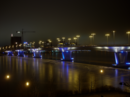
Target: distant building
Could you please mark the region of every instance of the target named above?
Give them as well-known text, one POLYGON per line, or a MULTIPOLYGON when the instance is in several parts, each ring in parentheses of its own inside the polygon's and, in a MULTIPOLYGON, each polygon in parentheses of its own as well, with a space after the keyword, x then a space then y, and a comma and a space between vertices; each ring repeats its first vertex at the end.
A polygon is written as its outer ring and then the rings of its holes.
POLYGON ((72 42, 70 43, 63 41, 65 42, 61 41, 58 43, 59 48, 60 47, 67 46, 76 46, 78 44, 76 42, 72 42))
MULTIPOLYGON (((52 42, 47 41, 44 43, 44 47, 52 47, 52 42)), ((42 46, 41 45, 41 47, 42 47, 42 46)))
POLYGON ((15 45, 14 46, 22 43, 22 38, 20 37, 11 37, 11 45, 15 45))

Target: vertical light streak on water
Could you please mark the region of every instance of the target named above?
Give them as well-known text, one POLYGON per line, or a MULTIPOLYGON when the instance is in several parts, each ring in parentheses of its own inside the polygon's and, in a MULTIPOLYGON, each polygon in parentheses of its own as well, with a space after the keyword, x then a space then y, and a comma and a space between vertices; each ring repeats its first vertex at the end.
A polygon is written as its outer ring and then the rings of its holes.
POLYGON ((74 71, 73 75, 74 73, 73 77, 74 75, 73 85, 73 89, 76 91, 78 91, 79 87, 79 74, 78 70, 74 70, 74 71))
POLYGON ((48 73, 49 71, 49 82, 51 82, 53 77, 53 68, 51 64, 50 63, 48 67, 49 69, 48 73))
MULTIPOLYGON (((124 82, 124 76, 121 75, 120 80, 120 82, 124 82)), ((124 85, 121 85, 121 89, 124 90, 124 85)), ((123 73, 123 71, 120 72, 123 73)))
POLYGON ((115 87, 119 86, 117 85, 118 83, 118 69, 115 69, 115 87))
POLYGON ((23 62, 24 68, 24 74, 26 74, 26 69, 27 63, 26 65, 26 60, 22 60, 25 62, 23 62))
POLYGON ((61 66, 62 64, 62 73, 64 76, 64 74, 65 62, 63 60, 61 66))
POLYGON ((20 74, 22 74, 22 59, 23 58, 19 57, 19 61, 20 69, 20 74))
POLYGON ((42 60, 41 59, 39 66, 39 77, 41 84, 45 76, 44 75, 45 70, 45 66, 46 65, 42 64, 42 60))

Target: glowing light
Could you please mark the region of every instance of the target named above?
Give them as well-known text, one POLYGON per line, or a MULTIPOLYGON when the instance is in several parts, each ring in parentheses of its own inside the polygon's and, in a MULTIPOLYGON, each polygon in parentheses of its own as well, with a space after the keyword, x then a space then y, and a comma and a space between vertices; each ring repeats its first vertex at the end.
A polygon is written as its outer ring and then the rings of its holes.
POLYGON ((128 70, 130 70, 130 67, 128 67, 128 70))
POLYGON ((127 32, 126 33, 126 34, 130 34, 130 31, 129 31, 127 32))
POLYGON ((26 86, 29 86, 29 82, 26 82, 26 86))
POLYGON ((94 37, 90 35, 89 38, 90 38, 94 37))
POLYGON ((102 49, 102 47, 95 47, 98 49, 102 49))
POLYGON ((124 51, 121 51, 122 54, 124 51))
POLYGON ((130 47, 127 48, 130 49, 130 47))
POLYGON ((111 35, 109 34, 105 34, 106 37, 107 35, 107 37, 111 35))
POLYGON ((103 73, 103 70, 100 70, 101 73, 103 73))
POLYGON ((16 31, 16 33, 22 33, 20 31, 16 31))
POLYGON ((122 51, 125 47, 121 47, 122 51))
POLYGON ((24 44, 28 44, 28 42, 24 42, 24 44))
POLYGON ((62 47, 62 52, 64 52, 64 49, 62 47))
POLYGON ((62 58, 65 59, 64 53, 62 51, 62 58))
POLYGON ((104 49, 110 49, 108 47, 104 47, 104 49))
POLYGON ((115 61, 117 65, 118 63, 118 61, 116 53, 114 53, 115 57, 115 61))
POLYGON ((5 77, 8 79, 11 77, 8 75, 5 77))
POLYGON ((117 52, 118 51, 118 47, 113 47, 114 51, 117 52))
POLYGON ((113 32, 114 33, 115 33, 114 29, 113 32))
POLYGON ((112 64, 113 66, 117 66, 117 64, 112 64))
POLYGON ((68 38, 68 40, 71 40, 71 38, 68 38))
POLYGON ((130 63, 125 63, 128 65, 130 65, 130 63))

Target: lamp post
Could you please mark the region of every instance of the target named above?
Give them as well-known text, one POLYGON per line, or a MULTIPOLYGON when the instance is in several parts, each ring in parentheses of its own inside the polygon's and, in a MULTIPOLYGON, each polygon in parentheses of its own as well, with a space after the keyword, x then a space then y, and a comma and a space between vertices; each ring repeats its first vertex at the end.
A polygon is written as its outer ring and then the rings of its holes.
POLYGON ((115 46, 115 31, 114 29, 113 32, 113 40, 114 42, 113 42, 115 46))
POLYGON ((126 32, 127 35, 128 33, 128 45, 129 43, 129 37, 130 31, 126 32))
POLYGON ((70 45, 70 42, 71 38, 68 38, 68 39, 70 45))
POLYGON ((48 39, 48 41, 52 47, 52 43, 51 39, 48 39))
POLYGON ((96 33, 91 33, 91 36, 93 36, 92 39, 93 37, 93 44, 94 46, 94 35, 95 37, 96 33))
POLYGON ((56 38, 59 44, 60 41, 60 38, 56 38))
POLYGON ((40 39, 39 44, 40 48, 41 46, 42 41, 40 39))
POLYGON ((91 42, 91 40, 93 36, 91 35, 89 36, 90 40, 90 45, 92 45, 91 42))
POLYGON ((79 43, 79 39, 80 35, 76 35, 77 39, 77 45, 79 43))
POLYGON ((75 40, 75 45, 76 43, 76 39, 78 38, 74 37, 73 39, 75 40))
POLYGON ((110 34, 105 34, 105 35, 107 38, 107 46, 108 44, 108 36, 109 38, 110 34))
POLYGON ((64 43, 65 38, 66 37, 62 37, 64 43))

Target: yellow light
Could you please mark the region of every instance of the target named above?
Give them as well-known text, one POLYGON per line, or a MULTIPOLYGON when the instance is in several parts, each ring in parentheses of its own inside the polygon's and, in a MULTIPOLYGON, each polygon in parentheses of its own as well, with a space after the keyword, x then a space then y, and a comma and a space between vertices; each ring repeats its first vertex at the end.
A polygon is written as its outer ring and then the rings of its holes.
POLYGON ((57 38, 58 41, 60 38, 57 38))
POLYGON ((95 33, 90 34, 93 36, 97 34, 95 33))
POLYGON ((90 35, 89 38, 90 38, 94 37, 90 35))
POLYGON ((113 33, 115 33, 115 30, 113 30, 113 33))
POLYGON ((103 73, 103 70, 100 70, 101 73, 103 73))
POLYGON ((126 33, 126 34, 130 34, 130 31, 129 31, 127 32, 126 33))
POLYGON ((68 38, 68 40, 71 40, 71 38, 68 38))
POLYGON ((75 37, 72 39, 76 40, 78 38, 75 37))
POLYGON ((77 35, 75 36, 79 38, 80 36, 81 35, 77 35))
POLYGON ((110 34, 105 34, 105 36, 110 36, 110 34))
POLYGON ((63 41, 65 38, 66 37, 62 37, 63 41))
POLYGON ((5 77, 8 79, 11 77, 8 75, 5 77))
POLYGON ((29 82, 26 82, 26 86, 29 86, 29 82))

